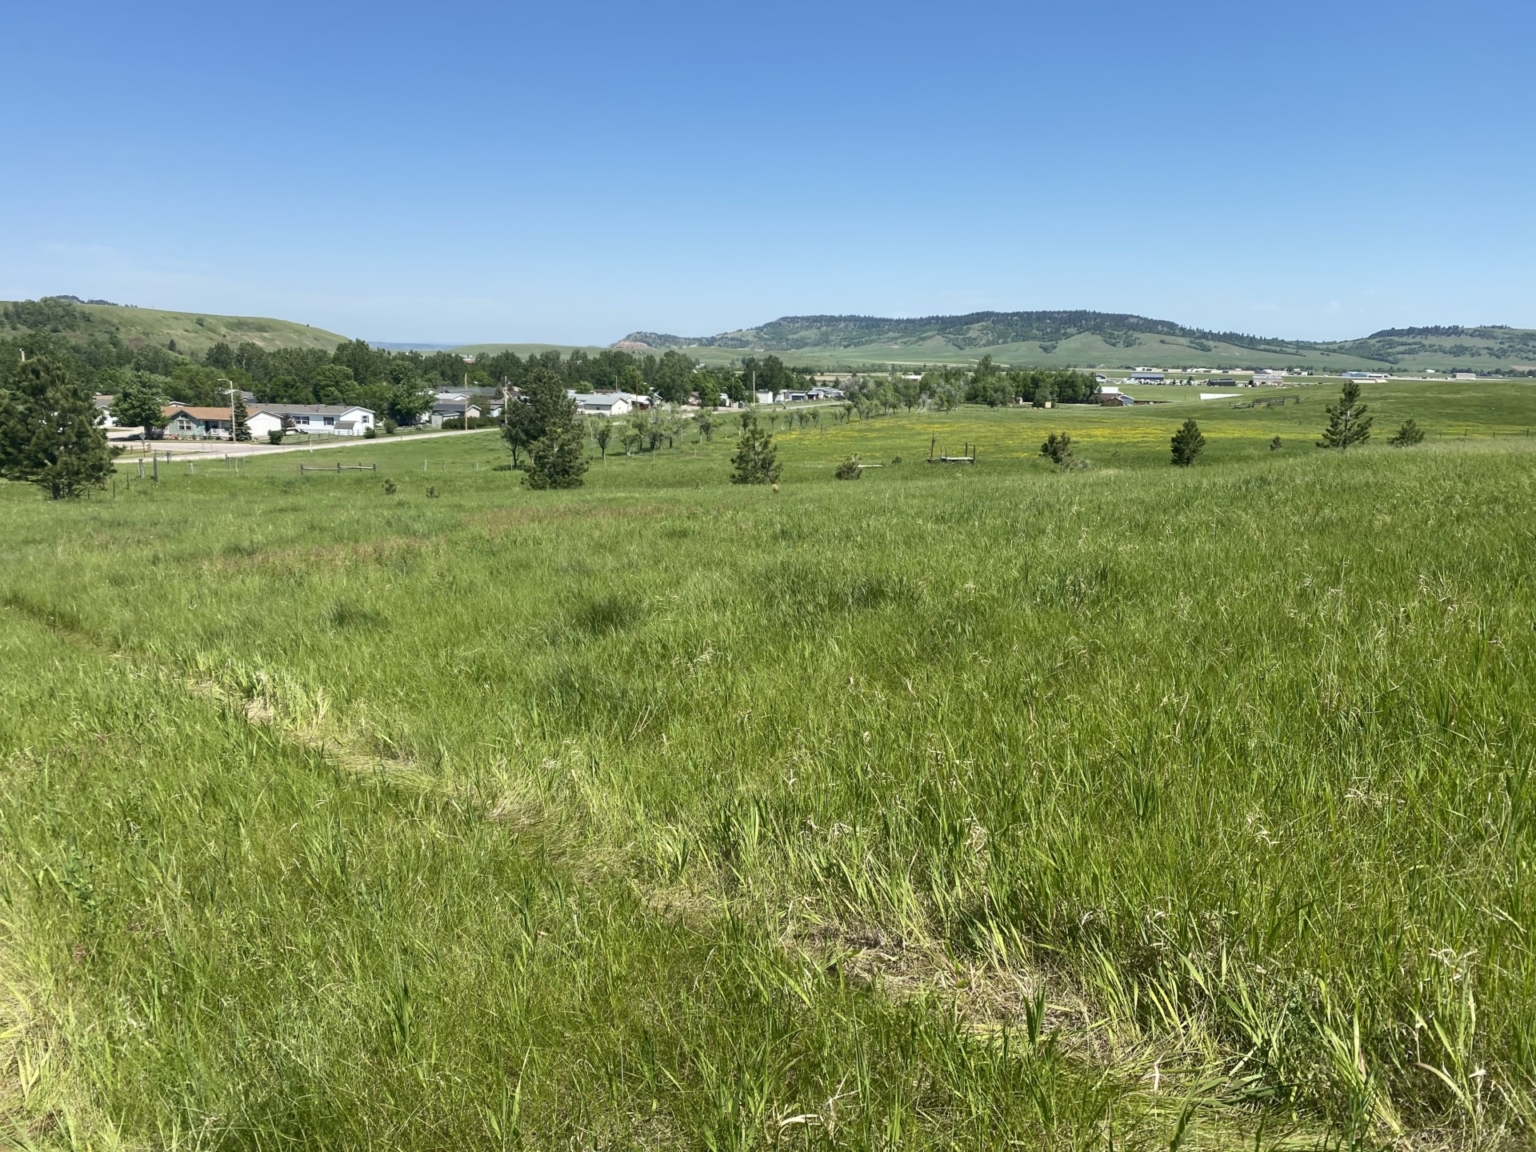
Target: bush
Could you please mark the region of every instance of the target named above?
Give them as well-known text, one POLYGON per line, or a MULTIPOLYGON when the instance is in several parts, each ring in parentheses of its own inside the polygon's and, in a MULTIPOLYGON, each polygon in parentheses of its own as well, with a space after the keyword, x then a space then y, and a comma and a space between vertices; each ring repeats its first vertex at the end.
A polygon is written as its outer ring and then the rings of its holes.
POLYGON ((394 495, 397 491, 397 487, 395 483, 392 479, 386 478, 383 483, 383 490, 386 495, 394 495))
POLYGON ((1271 441, 1269 446, 1271 451, 1277 451, 1281 449, 1282 445, 1281 436, 1275 435, 1271 441))
POLYGON ((377 434, 376 430, 371 424, 364 429, 363 438, 368 439, 376 438, 377 434))
POLYGON ((1395 434, 1388 438, 1388 443, 1395 447, 1411 446, 1423 442, 1425 434, 1422 429, 1417 426, 1416 421, 1410 418, 1401 425, 1395 434))
POLYGON ((285 435, 284 431, 280 429, 274 429, 267 433, 268 443, 275 446, 284 444, 285 435))
POLYGON ((397 422, 389 417, 384 419, 383 424, 384 431, 386 435, 395 435, 399 426, 397 422))
POLYGON ((852 454, 837 466, 834 473, 835 478, 839 480, 859 480, 861 476, 863 467, 857 454, 852 454))

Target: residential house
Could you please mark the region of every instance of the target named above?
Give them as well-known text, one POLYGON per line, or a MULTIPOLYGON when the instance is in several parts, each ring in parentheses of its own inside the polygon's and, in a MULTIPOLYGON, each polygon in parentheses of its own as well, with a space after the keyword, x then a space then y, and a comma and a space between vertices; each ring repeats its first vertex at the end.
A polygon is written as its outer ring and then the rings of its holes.
POLYGON ((93 405, 97 409, 99 425, 106 428, 115 428, 119 426, 111 413, 111 407, 115 400, 114 395, 96 394, 93 398, 93 405))
POLYGON ((231 439, 231 413, 229 407, 210 407, 173 404, 162 406, 163 436, 170 439, 231 439))
POLYGON ((475 420, 481 416, 482 411, 479 405, 466 399, 458 400, 439 400, 433 404, 427 417, 434 428, 453 427, 462 427, 466 419, 475 420))
MULTIPOLYGON (((316 405, 272 403, 260 405, 256 411, 273 417, 288 431, 307 434, 361 437, 376 426, 375 412, 364 407, 349 405, 316 405)), ((263 429, 271 426, 269 421, 263 421, 263 429)), ((253 436, 257 434, 256 425, 252 425, 253 436)))

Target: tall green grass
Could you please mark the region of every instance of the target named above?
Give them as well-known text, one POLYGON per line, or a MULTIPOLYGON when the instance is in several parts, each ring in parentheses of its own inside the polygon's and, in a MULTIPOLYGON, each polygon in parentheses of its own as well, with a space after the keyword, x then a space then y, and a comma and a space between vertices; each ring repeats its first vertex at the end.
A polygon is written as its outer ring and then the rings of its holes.
POLYGON ((1241 411, 1194 471, 1161 467, 1169 411, 1063 414, 1057 424, 1102 438, 1092 471, 1058 476, 1031 459, 1040 413, 963 413, 792 432, 781 492, 726 486, 727 440, 594 467, 588 491, 537 495, 468 463, 494 450, 487 437, 377 448, 402 490, 386 498, 372 474, 298 477, 279 458, 226 475, 212 468, 61 510, 1 491, 15 546, 0 567, 4 676, 6 951, 26 1068, 11 1109, 36 1138, 118 1130, 129 1143, 701 1146, 1100 1146, 1108 1139, 1218 1146, 1279 1139, 1376 1141, 1429 1132, 1469 1145, 1527 1143, 1536 1076, 1532 752, 1533 453, 1521 436, 1346 454, 1267 450, 1270 412, 1241 411), (955 471, 911 462, 930 432, 982 443, 982 463, 955 471), (866 458, 908 460, 838 485, 829 472, 856 438, 866 458))

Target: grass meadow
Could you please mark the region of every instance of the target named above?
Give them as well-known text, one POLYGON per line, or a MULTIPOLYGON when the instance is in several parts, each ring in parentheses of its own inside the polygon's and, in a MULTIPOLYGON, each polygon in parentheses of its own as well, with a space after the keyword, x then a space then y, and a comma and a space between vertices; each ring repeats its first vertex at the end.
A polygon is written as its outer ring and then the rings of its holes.
POLYGON ((1118 410, 963 410, 776 429, 785 471, 778 491, 727 484, 733 435, 592 465, 585 489, 555 494, 520 489, 493 432, 163 469, 155 486, 125 457, 114 490, 68 506, 0 485, 0 1125, 16 1144, 81 1148, 1530 1148, 1536 1086, 1536 660, 1536 385, 1370 385, 1377 439, 1342 456, 1313 448, 1331 388, 1288 389, 1257 409, 1147 388, 1167 404, 1118 410), (1168 435, 1194 412, 1210 443, 1195 469, 1168 468, 1168 435), (1048 430, 1069 430, 1091 468, 1057 474, 1037 454, 1048 430), (925 465, 929 444, 979 447, 975 467, 925 465), (1412 450, 1381 442, 1408 415, 1430 433, 1412 450), (883 466, 845 484, 831 470, 850 451, 883 466), (336 461, 378 463, 379 472, 298 473, 336 461))

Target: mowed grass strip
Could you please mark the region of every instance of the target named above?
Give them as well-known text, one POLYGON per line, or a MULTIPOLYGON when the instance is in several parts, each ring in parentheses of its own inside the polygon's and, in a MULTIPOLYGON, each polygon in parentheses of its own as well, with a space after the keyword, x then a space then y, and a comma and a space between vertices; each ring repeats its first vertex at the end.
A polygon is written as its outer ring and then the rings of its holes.
MULTIPOLYGON (((174 843, 208 845, 206 913, 244 924, 243 963, 211 927, 187 945, 209 990, 264 966, 327 973, 250 1002, 245 1035, 270 1050, 289 1012, 339 1053, 362 1034, 360 1001, 383 1013, 414 956, 423 961, 440 1061, 539 1067, 547 1097, 515 1096, 525 1133, 702 1146, 970 1141, 1102 1142, 1110 1125, 1166 1142, 1190 1094, 1185 1139, 1239 1139, 1231 1107, 1257 1108, 1272 1136, 1292 1126, 1376 1138, 1434 1128, 1493 1143, 1523 1140, 1536 1064, 1530 853, 1532 454, 1520 436, 1404 451, 1222 453, 1187 473, 1129 446, 1125 463, 1062 476, 984 444, 1029 443, 1042 413, 972 413, 868 421, 889 459, 924 432, 985 445, 975 468, 904 463, 836 484, 817 428, 780 436, 790 470, 780 493, 724 485, 728 440, 593 466, 591 489, 548 496, 472 464, 495 459, 489 437, 384 448, 444 463, 383 496, 377 477, 204 469, 62 511, 4 493, 18 544, 0 572, 20 666, 57 667, 6 712, 37 717, 37 734, 10 745, 25 781, 43 734, 85 714, 115 748, 124 729, 159 752, 71 784, 7 788, 17 844, 8 875, 66 867, 68 837, 42 831, 41 811, 91 832, 96 869, 137 868, 108 813, 121 792, 158 787, 163 818, 182 820, 198 779, 214 799, 174 843), (621 1022, 606 1049, 598 1027, 627 996, 651 1029, 695 1030, 704 1051, 763 1041, 763 1053, 707 1073, 668 1039, 648 1059, 675 1096, 582 1078, 577 1051, 637 1069, 621 1022), (515 892, 561 893, 520 898, 562 959, 537 979, 539 1005, 494 1010, 515 892), (262 824, 275 856, 240 873, 233 815, 270 802, 277 779, 293 794, 262 824), (305 851, 348 862, 326 882, 335 907, 281 900, 305 851), (779 1033, 747 993, 769 971, 794 975, 779 1033), (351 770, 357 756, 408 765, 425 788, 351 770), (1048 1072, 1028 1033, 1031 1010, 1061 1031, 1048 1072), (714 964, 736 965, 717 1002, 697 992, 714 964), (824 1033, 838 1042, 812 1059, 784 1037, 824 1033), (377 937, 368 964, 319 964, 377 937), (916 1057, 889 1055, 902 1028, 924 1039, 916 1057), (389 906, 351 924, 365 891, 389 906), (163 713, 135 700, 160 683, 163 713)), ((469 1063, 428 1084, 389 1044, 319 1061, 329 1081, 304 1091, 287 1064, 240 1065, 249 1043, 209 1028, 195 1075, 174 1065, 191 998, 178 995, 128 1082, 123 1064, 70 1065, 98 1108, 141 1136, 174 1116, 230 1132, 231 1106, 190 1105, 180 1084, 232 1100, 260 1082, 271 1106, 238 1131, 431 1144, 496 1092, 469 1063), (385 1121, 353 1115, 379 1084, 418 1084, 385 1121), (280 1120, 279 1100, 334 1099, 337 1114, 280 1120)), ((113 966, 74 964, 78 914, 57 884, 12 883, 42 949, 21 967, 47 988, 64 971, 86 1027, 128 1030, 141 1017, 103 988, 165 972, 118 917, 98 929, 113 966)), ((1087 428, 1136 411, 1062 414, 1087 428)), ((150 871, 138 898, 168 890, 150 871)))

